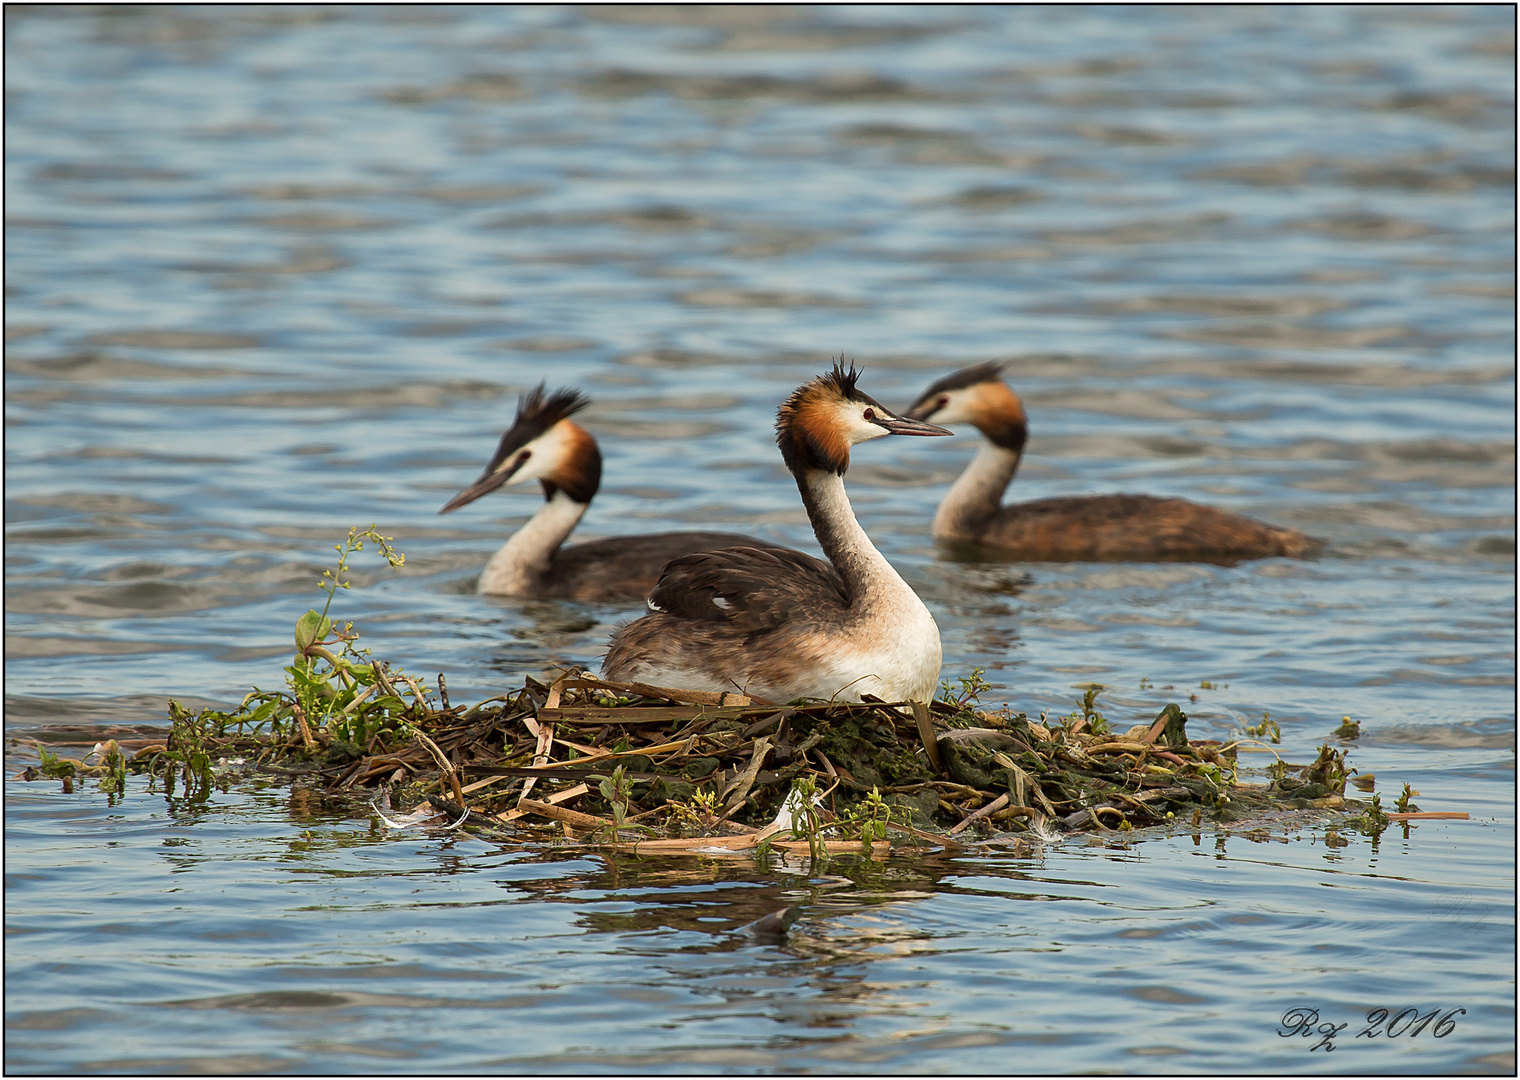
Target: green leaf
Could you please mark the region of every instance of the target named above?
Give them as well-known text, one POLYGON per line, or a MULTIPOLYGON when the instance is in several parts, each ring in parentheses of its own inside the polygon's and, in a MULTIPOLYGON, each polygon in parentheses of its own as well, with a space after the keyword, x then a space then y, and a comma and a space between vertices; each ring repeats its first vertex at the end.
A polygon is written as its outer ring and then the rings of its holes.
POLYGON ((295 643, 298 651, 303 653, 325 637, 332 627, 332 623, 315 610, 310 610, 297 621, 295 633, 295 643))

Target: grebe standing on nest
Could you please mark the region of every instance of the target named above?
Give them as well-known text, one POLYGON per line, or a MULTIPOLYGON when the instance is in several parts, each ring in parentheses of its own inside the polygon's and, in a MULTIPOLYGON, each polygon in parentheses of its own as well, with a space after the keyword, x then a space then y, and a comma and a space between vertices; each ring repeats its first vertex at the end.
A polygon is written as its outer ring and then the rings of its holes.
POLYGON ((538 479, 545 493, 545 505, 492 556, 478 582, 477 593, 586 600, 643 600, 668 561, 689 552, 740 545, 769 549, 769 542, 737 534, 717 532, 681 532, 615 537, 565 547, 561 546, 583 516, 599 487, 602 459, 594 437, 568 418, 590 403, 579 391, 563 389, 545 397, 543 384, 520 397, 515 422, 502 437, 495 454, 478 480, 443 506, 439 513, 448 513, 500 487, 538 479))
POLYGON ((910 417, 947 424, 972 423, 986 438, 977 454, 943 499, 933 520, 932 535, 939 540, 976 542, 1013 559, 1033 561, 1203 561, 1228 562, 1274 556, 1302 556, 1318 543, 1296 530, 1268 525, 1241 515, 1181 499, 1127 494, 1062 497, 1005 505, 999 503, 1021 460, 1027 436, 1027 419, 1020 399, 1000 377, 1001 364, 988 363, 964 369, 932 384, 905 414, 910 417))
POLYGON ((942 655, 939 631, 929 610, 872 543, 855 518, 842 482, 853 444, 888 435, 948 435, 945 429, 896 415, 857 389, 858 372, 836 367, 793 392, 777 411, 777 440, 785 465, 795 478, 810 521, 828 563, 787 549, 735 548, 683 556, 666 567, 648 601, 650 613, 616 631, 601 672, 609 680, 721 691, 734 689, 781 702, 803 697, 858 701, 867 692, 887 701, 929 701, 937 688, 942 655))

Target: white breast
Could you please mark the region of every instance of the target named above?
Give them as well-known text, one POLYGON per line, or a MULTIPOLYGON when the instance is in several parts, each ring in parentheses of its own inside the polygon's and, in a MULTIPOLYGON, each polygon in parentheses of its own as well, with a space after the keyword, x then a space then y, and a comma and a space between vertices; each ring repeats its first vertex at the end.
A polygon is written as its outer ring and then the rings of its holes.
POLYGON ((841 641, 837 649, 819 666, 813 690, 806 691, 809 696, 855 700, 868 693, 885 700, 931 701, 937 689, 942 663, 942 648, 939 630, 929 610, 913 595, 911 604, 896 605, 886 617, 870 625, 870 635, 853 641, 841 641))

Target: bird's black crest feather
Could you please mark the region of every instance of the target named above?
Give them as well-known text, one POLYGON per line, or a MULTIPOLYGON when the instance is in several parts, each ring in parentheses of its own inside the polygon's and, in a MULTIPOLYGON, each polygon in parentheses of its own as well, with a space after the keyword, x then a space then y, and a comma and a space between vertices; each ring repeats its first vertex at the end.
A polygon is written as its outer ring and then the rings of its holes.
POLYGON ((513 426, 503 434, 495 454, 487 465, 483 476, 494 472, 512 453, 541 436, 556 424, 588 406, 591 400, 578 390, 563 388, 545 397, 545 384, 541 384, 520 396, 513 426))
POLYGON ((861 372, 857 370, 852 362, 847 370, 844 366, 844 358, 842 355, 834 364, 832 370, 819 377, 814 383, 830 386, 846 399, 864 399, 864 395, 858 390, 857 385, 861 372))
POLYGON ((849 464, 848 444, 842 440, 831 444, 825 439, 820 441, 820 432, 808 430, 806 425, 797 421, 808 402, 819 397, 837 397, 844 400, 871 405, 886 411, 879 403, 858 389, 857 384, 861 374, 852 363, 846 369, 842 356, 830 370, 794 390, 778 409, 776 424, 776 439, 787 468, 796 475, 807 469, 822 469, 843 476, 849 464))
POLYGON ((545 383, 541 383, 536 387, 524 393, 519 399, 514 426, 536 426, 536 431, 532 437, 537 437, 560 421, 582 410, 590 404, 590 399, 578 389, 562 388, 545 397, 545 383))
POLYGON ((994 361, 971 366, 955 372, 931 384, 920 396, 921 401, 937 394, 962 389, 982 383, 1000 380, 1004 361, 994 361))

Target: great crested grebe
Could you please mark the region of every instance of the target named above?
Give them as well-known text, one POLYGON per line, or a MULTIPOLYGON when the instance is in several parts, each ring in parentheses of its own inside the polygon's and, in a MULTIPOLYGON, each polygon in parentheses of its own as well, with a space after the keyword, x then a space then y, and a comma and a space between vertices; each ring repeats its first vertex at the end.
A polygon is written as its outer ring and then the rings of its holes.
POLYGON ((939 630, 929 610, 872 543, 855 518, 843 482, 853 444, 888 435, 948 435, 945 429, 896 415, 857 389, 858 372, 836 366, 792 393, 778 409, 777 440, 785 465, 795 478, 816 537, 829 563, 787 549, 734 548, 682 556, 668 565, 648 600, 649 614, 615 631, 602 670, 605 679, 719 691, 735 689, 781 702, 803 697, 858 701, 866 692, 888 701, 928 701, 936 690, 942 658, 939 630))
POLYGON ((996 549, 1006 557, 1032 561, 1234 561, 1274 556, 1301 556, 1318 543, 1296 530, 1271 526, 1241 515, 1181 499, 1128 494, 1058 497, 1000 506, 1000 501, 1019 464, 1027 438, 1027 420, 1020 398, 1001 380, 999 363, 988 363, 963 369, 932 384, 905 414, 910 417, 947 424, 972 423, 986 440, 940 504, 932 523, 932 536, 943 541, 968 541, 996 549))
POLYGON ((540 479, 546 502, 489 561, 477 585, 477 592, 527 597, 590 600, 643 600, 670 559, 695 551, 739 545, 769 549, 769 542, 737 534, 717 532, 675 532, 638 536, 619 536, 561 548, 586 511, 600 484, 601 456, 594 437, 568 418, 590 403, 579 391, 563 389, 545 397, 543 384, 520 397, 514 424, 502 437, 496 452, 479 479, 444 505, 439 513, 448 513, 500 487, 540 479))

